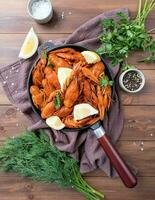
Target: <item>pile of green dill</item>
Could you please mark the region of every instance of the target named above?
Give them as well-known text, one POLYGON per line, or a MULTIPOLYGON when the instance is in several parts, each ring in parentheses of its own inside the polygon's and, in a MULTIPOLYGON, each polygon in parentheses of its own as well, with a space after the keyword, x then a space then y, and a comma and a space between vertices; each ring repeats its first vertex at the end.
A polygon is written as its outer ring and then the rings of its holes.
POLYGON ((31 177, 34 180, 46 182, 54 182, 63 187, 70 187, 84 194, 88 200, 98 200, 104 198, 104 195, 98 192, 86 183, 86 182, 82 177, 80 173, 78 163, 66 154, 60 151, 53 146, 50 142, 49 137, 45 134, 43 130, 39 130, 38 133, 28 132, 28 131, 24 133, 20 136, 14 139, 8 139, 4 145, 0 149, 0 171, 20 173, 23 176, 31 177))
POLYGON ((117 15, 119 18, 118 22, 112 19, 104 19, 102 22, 102 26, 103 30, 101 35, 100 38, 101 44, 100 48, 96 51, 100 54, 104 54, 107 58, 109 58, 111 62, 111 65, 121 64, 122 69, 125 70, 130 67, 127 62, 128 57, 131 52, 134 51, 141 51, 148 52, 149 56, 142 60, 147 62, 151 61, 155 61, 155 41, 149 33, 155 29, 152 29, 148 31, 147 32, 145 25, 146 19, 150 12, 155 6, 155 0, 145 0, 142 8, 142 0, 139 0, 139 6, 137 15, 135 19, 129 19, 125 14, 121 12, 117 13, 117 15))

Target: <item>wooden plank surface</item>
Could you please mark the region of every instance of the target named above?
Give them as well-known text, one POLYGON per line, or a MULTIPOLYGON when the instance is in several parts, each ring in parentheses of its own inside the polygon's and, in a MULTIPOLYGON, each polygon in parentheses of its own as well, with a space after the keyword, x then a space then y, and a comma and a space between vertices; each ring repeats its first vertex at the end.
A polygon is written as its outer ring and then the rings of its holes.
MULTIPOLYGON (((6 4, 5 1, 1 0, 1 4, 0 9, 1 9, 0 16, 0 33, 23 33, 28 31, 28 27, 32 26, 36 29, 38 33, 59 33, 61 30, 61 33, 69 33, 76 29, 80 24, 82 24, 91 18, 97 15, 109 10, 116 9, 124 7, 129 7, 131 14, 131 16, 135 16, 137 12, 138 4, 138 0, 121 0, 117 1, 111 0, 105 1, 107 0, 98 0, 94 2, 94 0, 77 1, 65 0, 57 1, 53 1, 54 15, 53 20, 49 24, 45 25, 39 25, 34 22, 28 15, 26 10, 27 0, 21 0, 16 3, 15 4, 15 0, 9 0, 6 4), (61 16, 62 12, 66 13, 63 20, 61 16), (7 15, 5 14, 7 10, 7 15)), ((153 27, 155 15, 153 11, 147 21, 147 26, 149 29, 153 27)))
MULTIPOLYGON (((105 192, 106 198, 108 200, 121 200, 125 198, 128 200, 140 200, 144 199, 151 200, 155 200, 155 155, 155 81, 155 64, 153 63, 148 65, 138 62, 145 54, 141 52, 132 53, 129 58, 129 63, 135 65, 142 70, 146 78, 146 85, 144 89, 141 93, 134 95, 129 95, 121 91, 121 96, 125 119, 124 129, 119 142, 117 143, 117 147, 126 161, 138 168, 138 184, 136 188, 132 189, 125 188, 119 179, 110 179, 102 172, 98 170, 85 175, 87 181, 98 190, 105 192), (143 142, 143 152, 141 149, 143 142)), ((32 25, 38 34, 40 42, 66 37, 80 25, 88 20, 92 17, 94 17, 102 12, 123 7, 127 7, 130 9, 131 17, 135 16, 138 4, 138 0, 107 0, 99 0, 95 1, 91 0, 80 1, 62 0, 53 0, 54 12, 54 16, 52 21, 46 25, 40 25, 34 22, 27 14, 26 9, 27 0, 19 0, 21 1, 11 0, 7 1, 0 0, 0 50, 1 54, 0 59, 0 66, 6 65, 12 62, 16 61, 20 48, 26 34, 32 25), (62 12, 64 12, 64 19, 62 19, 62 12)), ((63 198, 65 200, 75 199, 77 200, 84 199, 80 194, 70 189, 62 190, 54 184, 37 183, 26 178, 23 178, 14 174, 0 173, 0 200, 39 200, 48 199, 58 200, 63 198)), ((19 135, 31 122, 27 120, 23 114, 13 106, 11 106, 9 100, 5 95, 1 85, 0 86, 0 145, 4 142, 6 138, 19 135)), ((155 11, 152 11, 147 21, 147 29, 154 27, 155 15, 155 11)), ((155 38, 155 34, 151 35, 155 38)))
MULTIPOLYGON (((75 191, 71 189, 63 189, 63 190, 59 188, 54 184, 45 184, 37 183, 28 179, 23 178, 19 176, 12 174, 1 174, 0 184, 1 186, 0 188, 1 200, 15 199, 18 200, 33 200, 31 199, 40 200, 44 200, 42 199, 51 200, 57 200, 64 199, 68 200, 72 199, 77 200, 84 200, 85 198, 75 191)), ((127 200, 136 200, 141 199, 154 200, 155 194, 154 187, 155 189, 155 177, 140 177, 139 179, 139 183, 136 188, 132 189, 128 189, 124 187, 119 179, 112 179, 112 180, 107 177, 87 177, 86 180, 93 186, 100 191, 105 193, 106 200, 120 200, 124 199, 125 196, 127 200)))
MULTIPOLYGON (((7 65, 17 60, 18 55, 22 44, 25 36, 27 34, 18 34, 14 33, 16 34, 0 34, 0 43, 1 61, 0 66, 7 65)), ((139 59, 140 60, 148 55, 147 54, 142 52, 133 52, 135 53, 131 53, 128 60, 129 63, 136 66, 140 69, 146 69, 146 70, 150 69, 154 70, 155 68, 155 67, 154 63, 147 64, 143 63, 139 63, 139 59)), ((40 43, 50 40, 53 40, 61 38, 65 38, 71 34, 67 33, 56 33, 52 34, 40 33, 38 35, 40 43)), ((155 34, 152 34, 152 37, 155 38, 155 34)))
MULTIPOLYGON (((145 141, 150 141, 155 140, 155 114, 154 116, 155 110, 155 106, 124 106, 123 109, 124 111, 125 121, 123 133, 121 136, 120 140, 125 141, 138 141, 136 142, 145 141)), ((12 137, 18 135, 24 129, 29 125, 32 123, 20 112, 14 107, 12 106, 0 106, 0 141, 4 141, 8 136, 12 137)))
MULTIPOLYGON (((15 61, 16 61, 20 50, 20 48, 23 42, 24 38, 26 34, 0 34, 0 41, 1 47, 0 45, 1 57, 1 66, 6 65, 15 61)), ((40 43, 40 44, 44 41, 52 40, 60 38, 65 38, 65 37, 70 34, 38 34, 39 39, 40 43)))

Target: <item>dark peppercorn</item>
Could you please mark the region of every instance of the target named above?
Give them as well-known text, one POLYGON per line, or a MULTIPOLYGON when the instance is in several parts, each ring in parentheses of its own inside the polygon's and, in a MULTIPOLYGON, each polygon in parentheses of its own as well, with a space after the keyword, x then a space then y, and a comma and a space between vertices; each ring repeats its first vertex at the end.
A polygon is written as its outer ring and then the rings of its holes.
POLYGON ((140 75, 137 71, 130 71, 126 73, 123 78, 123 83, 125 87, 126 88, 131 91, 135 91, 136 90, 141 86, 142 80, 142 79, 140 75))

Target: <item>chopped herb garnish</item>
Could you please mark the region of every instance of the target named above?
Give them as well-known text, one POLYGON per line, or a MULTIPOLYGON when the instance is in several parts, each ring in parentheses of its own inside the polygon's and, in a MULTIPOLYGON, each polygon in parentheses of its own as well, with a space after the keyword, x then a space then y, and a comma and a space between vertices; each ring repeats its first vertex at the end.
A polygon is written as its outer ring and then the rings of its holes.
POLYGON ((113 81, 109 80, 108 76, 104 75, 102 77, 101 75, 100 81, 100 85, 101 87, 105 87, 109 85, 112 86, 113 85, 113 81))
POLYGON ((61 106, 61 96, 60 92, 57 92, 57 93, 54 99, 54 105, 56 109, 56 110, 60 108, 61 106))
POLYGON ((47 53, 44 49, 42 52, 43 59, 47 59, 48 55, 47 57, 47 53))
POLYGON ((54 68, 54 66, 48 58, 48 61, 47 66, 52 68, 53 70, 54 68))

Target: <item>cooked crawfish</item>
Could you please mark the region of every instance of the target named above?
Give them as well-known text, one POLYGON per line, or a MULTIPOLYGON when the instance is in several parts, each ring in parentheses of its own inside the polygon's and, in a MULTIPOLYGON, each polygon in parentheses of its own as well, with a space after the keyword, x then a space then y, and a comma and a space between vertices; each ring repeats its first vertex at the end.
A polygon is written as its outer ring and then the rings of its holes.
POLYGON ((72 64, 71 66, 66 60, 61 58, 54 54, 50 54, 49 57, 50 62, 55 66, 55 71, 57 72, 59 67, 61 67, 72 68, 72 64))
POLYGON ((38 109, 42 109, 42 107, 44 107, 46 103, 46 96, 43 90, 39 89, 37 86, 33 85, 30 87, 30 92, 32 96, 32 99, 34 104, 38 109))
POLYGON ((65 106, 70 108, 71 107, 72 107, 77 100, 79 96, 79 85, 77 79, 73 79, 67 89, 65 93, 64 102, 64 104, 65 106))
POLYGON ((75 50, 71 48, 63 48, 55 50, 48 54, 51 54, 56 53, 54 54, 59 53, 72 53, 72 54, 76 53, 76 50, 75 50))
POLYGON ((58 79, 58 77, 55 71, 53 71, 53 72, 47 75, 46 74, 46 79, 47 79, 49 83, 55 87, 55 89, 60 89, 60 85, 58 79))
POLYGON ((53 101, 58 91, 56 90, 55 90, 52 92, 51 93, 48 98, 47 101, 48 102, 49 102, 53 101))
POLYGON ((111 87, 109 86, 107 86, 103 89, 102 93, 104 96, 103 105, 104 103, 105 108, 109 108, 111 103, 111 92, 112 94, 111 87))
POLYGON ((83 75, 98 85, 99 83, 99 81, 97 77, 93 74, 91 70, 85 67, 82 68, 83 75))
POLYGON ((98 101, 98 105, 100 116, 100 120, 103 120, 104 118, 105 109, 106 107, 104 101, 105 100, 102 94, 102 90, 100 86, 97 86, 97 91, 98 101))
POLYGON ((103 74, 105 67, 103 63, 103 61, 102 63, 101 61, 97 63, 92 66, 92 72, 98 79, 100 75, 103 74))
POLYGON ((39 86, 38 88, 36 85, 32 85, 30 88, 30 91, 31 95, 38 95, 40 92, 39 86))
POLYGON ((42 86, 45 93, 47 97, 49 97, 52 91, 56 90, 55 89, 53 86, 53 85, 50 84, 48 80, 48 78, 47 80, 46 78, 42 80, 42 86))
POLYGON ((99 117, 95 117, 95 118, 91 116, 92 117, 88 117, 84 119, 78 121, 74 120, 72 115, 68 115, 67 117, 62 119, 62 120, 66 127, 71 128, 78 128, 84 126, 93 124, 99 120, 99 117))
POLYGON ((87 64, 86 60, 82 54, 74 49, 70 48, 61 48, 56 50, 46 53, 42 51, 40 58, 32 72, 32 86, 30 86, 30 92, 32 96, 32 100, 34 104, 41 112, 41 116, 44 120, 51 116, 58 116, 65 126, 69 128, 76 128, 92 124, 99 120, 104 120, 105 111, 110 108, 111 98, 111 86, 109 85, 101 87, 99 81, 101 76, 106 73, 104 64, 101 61, 94 64, 87 64), (73 113, 74 106, 81 103, 87 103, 99 111, 98 115, 90 116, 79 121, 74 120, 73 113), (70 68, 73 70, 71 76, 66 74, 66 78, 64 82, 63 88, 60 88, 60 85, 58 77, 58 67, 70 68))
POLYGON ((42 71, 42 69, 43 71, 42 66, 38 67, 39 68, 35 67, 34 71, 32 73, 32 80, 33 84, 37 86, 41 86, 43 78, 44 78, 44 75, 42 71))
POLYGON ((86 100, 88 101, 86 102, 90 102, 92 105, 92 107, 93 105, 96 109, 98 105, 98 99, 96 95, 94 89, 96 88, 92 87, 92 84, 86 79, 85 78, 84 83, 83 92, 86 100))
POLYGON ((45 99, 45 94, 43 93, 41 93, 37 95, 32 95, 32 98, 34 105, 38 108, 42 109, 42 106, 43 108, 46 102, 45 99))
POLYGON ((73 61, 77 62, 81 61, 85 62, 85 59, 81 53, 77 52, 73 53, 75 54, 69 53, 57 53, 56 55, 61 58, 63 58, 67 61, 73 61))
POLYGON ((65 117, 69 115, 70 115, 71 111, 72 113, 73 108, 72 107, 70 108, 64 106, 62 107, 53 114, 61 118, 65 117))
POLYGON ((55 111, 54 101, 47 103, 45 107, 44 107, 41 112, 41 116, 44 120, 45 119, 49 117, 52 116, 55 111))
POLYGON ((73 70, 73 74, 74 76, 78 76, 79 78, 79 74, 81 77, 82 73, 81 70, 85 63, 81 61, 79 62, 75 64, 74 63, 73 70))

